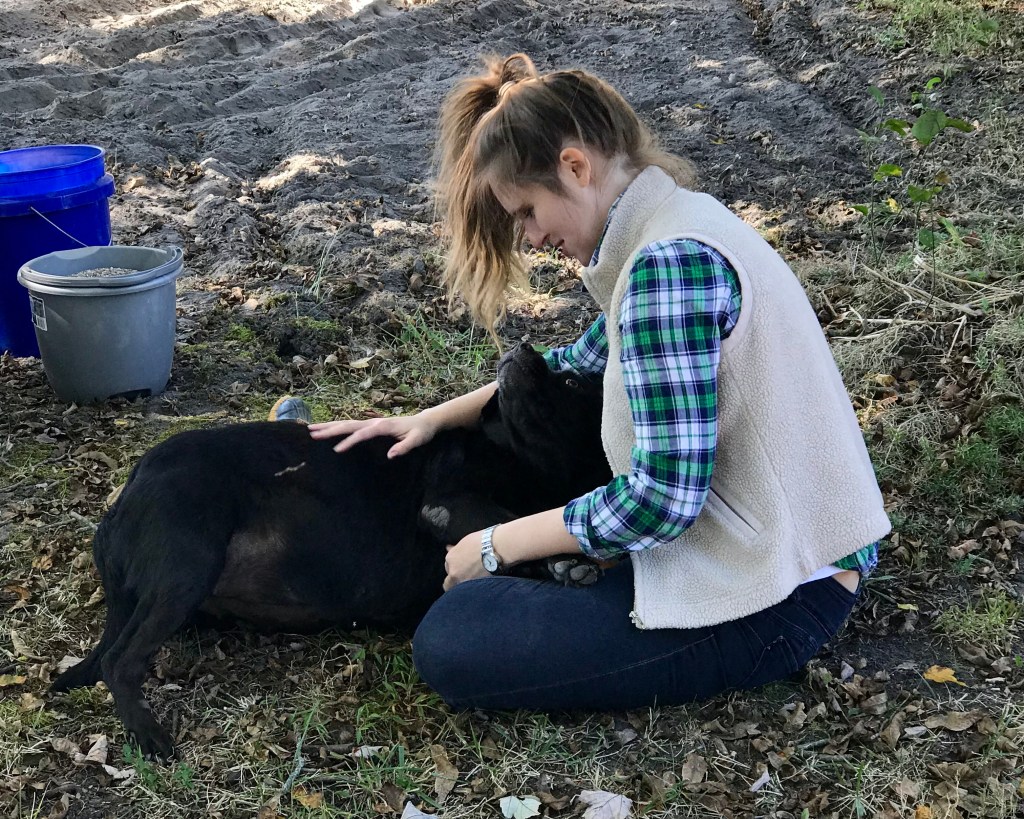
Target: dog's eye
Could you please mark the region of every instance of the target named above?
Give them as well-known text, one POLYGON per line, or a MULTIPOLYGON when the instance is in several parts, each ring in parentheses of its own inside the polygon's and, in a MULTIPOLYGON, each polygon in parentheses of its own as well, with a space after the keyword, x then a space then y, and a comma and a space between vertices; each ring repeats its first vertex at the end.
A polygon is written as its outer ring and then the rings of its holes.
POLYGON ((564 382, 566 386, 572 389, 578 389, 580 385, 576 379, 569 377, 571 378, 566 378, 564 382))

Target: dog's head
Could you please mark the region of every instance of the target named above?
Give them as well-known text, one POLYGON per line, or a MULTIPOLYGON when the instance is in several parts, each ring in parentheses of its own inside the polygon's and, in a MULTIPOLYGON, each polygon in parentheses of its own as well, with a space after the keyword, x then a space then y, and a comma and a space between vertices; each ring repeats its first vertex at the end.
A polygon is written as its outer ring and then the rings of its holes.
POLYGON ((569 498, 579 496, 607 482, 611 478, 601 441, 602 388, 599 382, 572 373, 551 371, 541 355, 525 343, 505 354, 499 362, 497 376, 498 390, 482 411, 481 420, 484 433, 492 442, 512 452, 556 492, 569 498))

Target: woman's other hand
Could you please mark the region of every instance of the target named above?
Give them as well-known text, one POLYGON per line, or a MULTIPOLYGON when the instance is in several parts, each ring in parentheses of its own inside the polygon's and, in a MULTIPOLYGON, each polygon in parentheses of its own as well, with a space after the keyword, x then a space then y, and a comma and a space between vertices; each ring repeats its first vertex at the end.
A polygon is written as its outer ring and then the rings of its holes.
POLYGON ((415 415, 363 420, 346 420, 313 424, 309 426, 311 436, 316 439, 324 439, 341 436, 348 436, 333 447, 336 452, 344 452, 362 441, 381 436, 393 437, 397 440, 387 453, 389 458, 397 457, 431 440, 436 434, 439 428, 433 419, 421 412, 415 415))
POLYGON ((446 592, 459 583, 476 578, 489 576, 481 560, 482 531, 477 531, 466 536, 453 546, 449 546, 445 562, 446 576, 443 586, 446 592))

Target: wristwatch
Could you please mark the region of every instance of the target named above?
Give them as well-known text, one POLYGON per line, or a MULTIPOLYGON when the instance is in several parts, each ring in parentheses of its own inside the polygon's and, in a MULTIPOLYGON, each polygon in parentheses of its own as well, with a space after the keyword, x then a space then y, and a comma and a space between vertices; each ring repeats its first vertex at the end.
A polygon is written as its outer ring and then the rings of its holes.
POLYGON ((503 562, 499 556, 495 553, 493 545, 493 534, 499 524, 495 524, 482 531, 481 542, 481 558, 483 566, 487 572, 493 575, 500 575, 504 573, 505 567, 503 562))

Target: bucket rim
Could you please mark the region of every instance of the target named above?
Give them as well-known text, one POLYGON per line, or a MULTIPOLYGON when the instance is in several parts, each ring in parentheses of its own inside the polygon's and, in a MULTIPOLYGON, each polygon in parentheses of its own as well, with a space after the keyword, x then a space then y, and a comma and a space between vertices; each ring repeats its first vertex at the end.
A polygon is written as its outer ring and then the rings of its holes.
POLYGON ((82 164, 93 163, 98 159, 105 158, 106 150, 101 146, 88 143, 69 143, 53 145, 34 145, 0 151, 0 162, 5 157, 22 154, 28 155, 48 151, 58 152, 62 149, 88 149, 91 153, 79 156, 70 161, 59 164, 50 164, 37 168, 29 168, 7 172, 0 172, 0 180, 21 176, 38 174, 42 172, 65 170, 82 164))
POLYGON ((180 273, 180 269, 167 272, 160 276, 140 282, 129 287, 114 288, 104 287, 94 287, 74 288, 43 285, 31 282, 26 282, 19 273, 18 280, 28 291, 30 296, 51 296, 75 298, 86 297, 104 297, 108 298, 132 295, 150 290, 168 286, 174 287, 175 281, 180 273))
MULTIPOLYGON (((184 253, 180 247, 168 245, 161 248, 127 245, 110 245, 81 248, 51 252, 25 262, 19 269, 17 276, 19 282, 30 290, 41 287, 65 293, 76 290, 97 290, 108 294, 115 291, 128 289, 172 273, 174 278, 180 275, 184 253), (106 277, 92 277, 64 275, 43 272, 33 266, 52 258, 59 260, 71 261, 94 256, 99 252, 108 257, 123 251, 141 251, 165 255, 164 260, 151 267, 127 275, 106 277)), ((100 266, 123 266, 108 260, 100 265, 92 264, 93 268, 100 266)), ((87 266, 81 270, 91 269, 87 266)))

